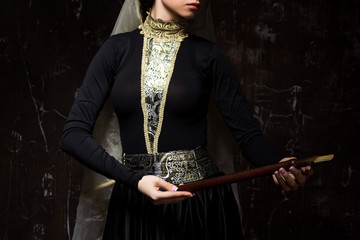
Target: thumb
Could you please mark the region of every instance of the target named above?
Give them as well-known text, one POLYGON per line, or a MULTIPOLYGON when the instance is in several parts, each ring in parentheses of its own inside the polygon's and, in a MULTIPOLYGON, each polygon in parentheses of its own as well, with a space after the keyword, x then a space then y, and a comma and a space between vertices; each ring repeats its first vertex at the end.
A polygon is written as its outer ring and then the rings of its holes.
POLYGON ((173 192, 177 191, 178 187, 175 185, 165 181, 166 180, 161 179, 160 178, 158 182, 159 186, 158 187, 162 188, 167 191, 175 191, 173 192))

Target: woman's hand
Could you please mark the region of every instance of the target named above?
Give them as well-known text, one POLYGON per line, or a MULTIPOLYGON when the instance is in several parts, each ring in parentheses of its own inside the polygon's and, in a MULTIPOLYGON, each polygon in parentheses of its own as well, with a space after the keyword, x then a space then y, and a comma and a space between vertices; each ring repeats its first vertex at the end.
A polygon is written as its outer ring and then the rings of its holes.
MULTIPOLYGON (((304 185, 308 177, 310 177, 313 173, 313 169, 312 171, 311 166, 301 167, 303 168, 298 169, 292 166, 293 167, 290 167, 289 171, 284 170, 286 169, 281 168, 272 175, 274 181, 277 185, 281 186, 283 190, 287 191, 296 190, 300 187, 304 185)), ((291 157, 288 157, 290 158, 285 158, 280 161, 281 162, 287 161, 295 158, 291 157)))
POLYGON ((154 205, 165 204, 172 204, 186 199, 193 196, 192 192, 182 191, 177 191, 177 187, 175 185, 171 184, 156 176, 150 175, 145 175, 138 183, 138 190, 145 195, 151 200, 154 205), (159 190, 161 189, 166 191, 159 190))

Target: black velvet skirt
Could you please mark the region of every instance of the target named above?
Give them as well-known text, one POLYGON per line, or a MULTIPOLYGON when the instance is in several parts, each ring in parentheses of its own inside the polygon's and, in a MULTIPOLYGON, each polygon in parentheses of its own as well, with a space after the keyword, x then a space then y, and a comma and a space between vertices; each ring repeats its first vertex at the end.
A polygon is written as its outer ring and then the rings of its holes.
POLYGON ((165 205, 153 205, 149 199, 136 190, 127 187, 117 182, 114 187, 108 210, 107 220, 103 237, 104 240, 179 240, 187 239, 205 240, 216 240, 243 239, 243 234, 240 219, 238 207, 231 188, 229 185, 212 188, 196 192, 195 196, 181 202, 175 204, 165 205))
MULTIPOLYGON (((109 205, 107 219, 103 236, 103 240, 182 240, 186 239, 207 240, 216 240, 243 239, 238 207, 230 185, 222 186, 198 191, 195 196, 175 204, 163 205, 153 205, 151 201, 137 190, 128 187, 120 183, 115 183, 109 205)), ((173 184, 186 183, 216 176, 221 173, 210 159, 206 150, 201 147, 191 150, 183 150, 152 154, 124 154, 122 160, 126 166, 146 174, 156 175, 173 184)))

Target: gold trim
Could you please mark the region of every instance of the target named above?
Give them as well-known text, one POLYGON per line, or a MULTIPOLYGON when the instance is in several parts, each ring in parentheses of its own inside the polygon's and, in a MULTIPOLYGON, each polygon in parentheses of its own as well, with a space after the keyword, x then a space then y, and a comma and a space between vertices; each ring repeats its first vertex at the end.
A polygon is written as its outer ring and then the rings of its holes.
POLYGON ((158 143, 162 127, 164 116, 165 103, 166 101, 168 89, 175 65, 175 60, 176 62, 178 52, 180 48, 181 43, 179 42, 177 46, 176 50, 172 59, 172 61, 169 69, 168 76, 166 80, 162 98, 160 106, 159 116, 159 120, 157 129, 154 140, 153 147, 154 148, 153 153, 158 153, 158 143))
POLYGON ((145 140, 146 145, 147 153, 152 153, 151 144, 150 146, 150 141, 148 133, 148 115, 147 110, 145 104, 146 104, 145 99, 146 98, 145 93, 145 71, 146 63, 145 65, 146 56, 146 52, 148 41, 148 39, 144 37, 143 42, 142 62, 141 71, 141 105, 143 113, 144 119, 143 127, 145 140))

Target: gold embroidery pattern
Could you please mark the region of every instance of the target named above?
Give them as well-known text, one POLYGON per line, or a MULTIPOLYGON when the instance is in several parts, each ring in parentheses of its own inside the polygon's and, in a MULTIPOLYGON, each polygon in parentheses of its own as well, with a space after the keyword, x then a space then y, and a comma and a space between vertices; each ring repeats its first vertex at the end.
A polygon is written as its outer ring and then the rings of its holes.
POLYGON ((161 131, 164 115, 164 110, 168 88, 173 71, 177 54, 181 44, 181 42, 187 35, 183 25, 181 25, 179 21, 174 21, 168 22, 160 20, 154 20, 148 15, 146 21, 139 28, 143 29, 144 39, 142 61, 141 84, 141 102, 144 119, 144 133, 147 151, 149 153, 158 153, 158 142, 161 131))
POLYGON ((139 26, 139 29, 141 29, 140 33, 144 35, 144 37, 149 38, 154 38, 158 42, 166 42, 170 40, 175 40, 180 42, 189 35, 188 28, 189 24, 187 20, 166 21, 159 19, 154 20, 149 14, 144 22, 144 23, 139 26))
POLYGON ((156 42, 152 39, 145 39, 143 40, 147 43, 144 44, 145 53, 144 64, 144 73, 142 85, 143 89, 142 99, 144 103, 142 105, 146 124, 144 127, 147 149, 148 153, 157 153, 157 145, 161 130, 164 112, 165 102, 169 83, 171 78, 175 60, 180 44, 179 42, 173 40, 169 42, 156 42))

